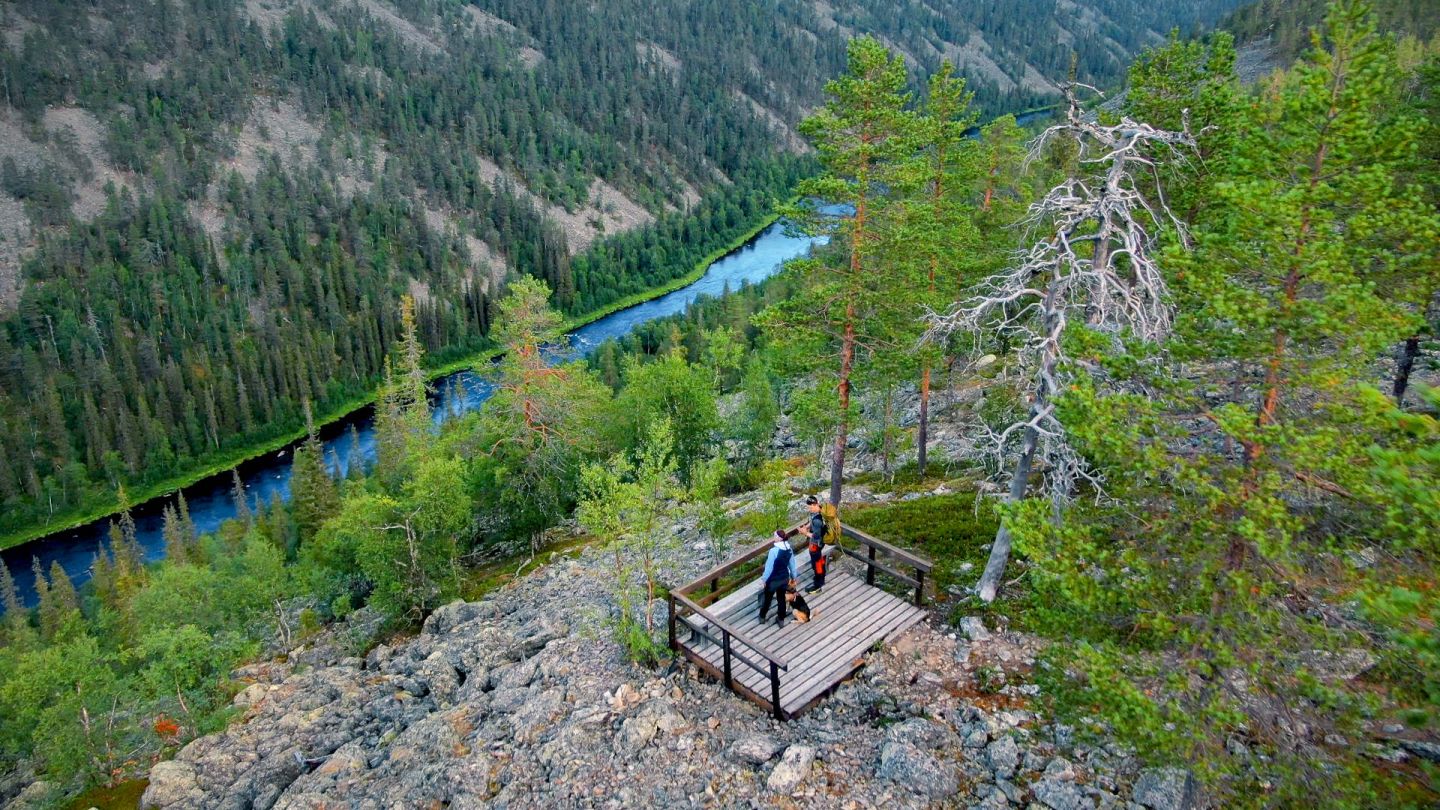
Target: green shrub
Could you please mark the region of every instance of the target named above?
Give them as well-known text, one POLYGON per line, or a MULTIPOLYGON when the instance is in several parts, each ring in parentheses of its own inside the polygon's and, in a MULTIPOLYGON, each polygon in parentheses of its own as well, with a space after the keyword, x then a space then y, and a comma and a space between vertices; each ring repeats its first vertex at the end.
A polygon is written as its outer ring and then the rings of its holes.
POLYGON ((970 491, 870 506, 857 506, 842 511, 840 518, 843 524, 856 528, 894 545, 911 549, 935 562, 933 574, 938 594, 952 586, 969 584, 983 566, 998 526, 991 504, 970 491), (968 562, 970 569, 961 570, 968 562))

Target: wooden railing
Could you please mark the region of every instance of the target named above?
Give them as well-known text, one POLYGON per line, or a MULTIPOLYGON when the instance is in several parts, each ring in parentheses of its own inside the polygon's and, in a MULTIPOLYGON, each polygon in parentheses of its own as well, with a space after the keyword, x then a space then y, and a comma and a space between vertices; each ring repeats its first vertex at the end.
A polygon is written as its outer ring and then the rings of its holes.
POLYGON ((771 691, 769 702, 777 719, 786 720, 781 706, 779 672, 789 670, 788 659, 771 652, 728 623, 710 613, 683 594, 673 591, 669 595, 670 618, 669 623, 670 645, 673 650, 680 650, 676 635, 678 621, 684 621, 692 634, 700 636, 721 647, 723 665, 720 677, 727 688, 734 689, 733 661, 749 667, 768 679, 771 691), (707 621, 709 625, 701 626, 677 614, 680 607, 707 621), (734 645, 737 641, 745 645, 764 661, 758 662, 736 650, 734 645), (719 638, 714 633, 715 629, 719 631, 719 638))
MULTIPOLYGON (((926 578, 932 571, 934 565, 931 561, 887 543, 852 527, 842 525, 842 535, 859 543, 867 548, 865 556, 856 558, 867 566, 866 577, 866 584, 874 587, 876 571, 885 573, 899 581, 914 587, 914 603, 918 606, 924 605, 924 590, 926 578), (915 571, 913 577, 877 560, 877 552, 883 553, 894 559, 897 565, 905 567, 915 571)), ((854 552, 849 552, 854 557, 854 552)))
MULTIPOLYGON (((728 688, 754 693, 736 682, 733 675, 735 663, 748 667, 769 680, 770 694, 768 700, 776 718, 786 720, 780 701, 780 672, 789 670, 789 659, 769 650, 744 632, 706 609, 739 585, 757 578, 774 539, 769 539, 736 557, 703 573, 690 583, 670 591, 668 595, 668 641, 671 649, 678 652, 683 650, 677 636, 679 624, 683 623, 694 637, 699 636, 720 647, 722 666, 717 673, 709 663, 686 651, 691 660, 720 677, 728 688), (740 645, 749 650, 759 661, 739 649, 740 645), (728 578, 732 579, 722 591, 722 583, 728 578)), ((841 547, 835 547, 835 554, 848 554, 866 566, 866 584, 874 587, 877 571, 913 587, 915 605, 924 605, 925 582, 933 567, 930 561, 847 526, 842 526, 842 535, 867 549, 862 556, 855 547, 848 551, 841 547), (914 571, 914 577, 902 572, 902 568, 914 571), (883 553, 885 562, 878 558, 883 553)), ((809 539, 796 533, 791 547, 804 548, 809 539)), ((765 696, 755 695, 757 701, 766 702, 765 696)))
POLYGON ((766 677, 770 686, 769 702, 776 719, 786 719, 781 706, 779 672, 789 670, 789 659, 772 652, 738 629, 706 610, 702 604, 712 604, 721 597, 720 586, 722 578, 752 564, 762 566, 774 539, 768 540, 731 560, 707 571, 688 584, 668 592, 668 639, 671 650, 681 650, 677 637, 677 624, 683 621, 692 634, 704 638, 722 648, 722 670, 719 674, 727 688, 734 689, 733 662, 737 661, 766 677), (763 661, 755 661, 735 649, 737 641, 760 657, 763 661), (690 595, 708 585, 707 592, 697 600, 690 595), (709 624, 703 626, 690 617, 699 617, 709 624), (714 634, 718 629, 719 637, 714 634))

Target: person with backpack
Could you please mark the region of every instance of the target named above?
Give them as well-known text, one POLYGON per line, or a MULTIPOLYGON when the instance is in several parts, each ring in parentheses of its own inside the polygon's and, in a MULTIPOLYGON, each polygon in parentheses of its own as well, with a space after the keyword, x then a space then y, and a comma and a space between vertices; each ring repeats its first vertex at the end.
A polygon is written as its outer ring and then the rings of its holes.
POLYGON ((800 530, 809 538, 810 559, 814 576, 812 585, 804 589, 811 594, 819 594, 824 585, 829 560, 829 556, 826 542, 827 528, 818 498, 813 495, 806 497, 806 506, 810 514, 808 525, 800 530))
POLYGON ((787 602, 786 593, 798 576, 793 551, 790 546, 788 534, 783 530, 776 530, 774 537, 774 541, 768 553, 762 578, 762 584, 759 617, 761 623, 765 623, 771 601, 777 602, 777 627, 783 627, 787 611, 787 602))

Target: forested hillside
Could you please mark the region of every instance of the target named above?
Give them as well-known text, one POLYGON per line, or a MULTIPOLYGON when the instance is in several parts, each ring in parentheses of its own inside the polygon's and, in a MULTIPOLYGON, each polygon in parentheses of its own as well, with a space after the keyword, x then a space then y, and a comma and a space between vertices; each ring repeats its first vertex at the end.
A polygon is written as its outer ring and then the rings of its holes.
POLYGON ((201 468, 216 467, 299 428, 306 399, 324 416, 369 396, 395 334, 399 295, 415 296, 420 335, 438 363, 484 349, 494 285, 512 271, 547 281, 562 311, 573 316, 669 281, 755 223, 807 165, 793 125, 819 98, 823 78, 841 68, 847 37, 873 31, 927 70, 953 58, 988 111, 1048 103, 1074 49, 1082 78, 1115 83, 1128 57, 1171 27, 1210 23, 1233 4, 1106 0, 1086 5, 1025 0, 991 6, 978 16, 959 3, 781 2, 767 6, 724 0, 677 2, 664 14, 648 3, 413 0, 255 0, 27 2, 0 5, 0 318, 0 536, 16 536, 81 512, 112 507, 120 486, 142 490, 201 468))
MULTIPOLYGON (((119 513, 81 588, 59 563, 35 572, 38 608, 26 611, 8 570, 0 564, 0 739, 1 796, 90 805, 89 787, 130 789, 151 806, 446 803, 583 804, 608 796, 638 807, 676 803, 998 807, 1433 807, 1440 798, 1440 403, 1435 346, 1440 307, 1440 53, 1407 51, 1360 0, 1336 0, 1300 58, 1260 85, 1241 81, 1232 36, 1166 40, 1133 60, 1122 105, 1093 112, 1091 88, 1067 83, 1063 111, 1038 135, 1004 115, 984 125, 965 84, 944 66, 926 74, 876 37, 858 37, 796 131, 814 151, 814 164, 756 162, 749 188, 717 153, 735 223, 771 183, 804 199, 780 208, 796 228, 829 241, 769 280, 598 348, 590 362, 552 363, 546 347, 592 279, 700 220, 655 213, 657 227, 597 243, 570 262, 573 294, 533 277, 513 278, 465 334, 505 349, 480 408, 436 425, 426 393, 427 348, 442 342, 438 287, 469 266, 462 235, 416 251, 404 194, 384 204, 389 175, 344 198, 318 166, 299 183, 283 162, 225 186, 257 207, 217 244, 187 213, 194 201, 158 185, 175 166, 143 175, 156 188, 45 239, 9 331, 34 380, 5 394, 59 405, 18 424, 39 443, 131 404, 126 386, 221 386, 201 352, 287 351, 277 369, 339 356, 383 377, 375 411, 375 463, 332 478, 315 432, 292 454, 291 500, 255 506, 236 474, 234 519, 200 537, 183 497, 164 509, 165 560, 146 566, 132 512, 119 513), (674 586, 796 520, 801 497, 827 487, 840 520, 935 560, 929 575, 875 584, 935 600, 920 635, 859 656, 873 664, 799 722, 780 726, 687 673, 666 633, 674 586), (41 384, 132 361, 110 394, 41 384), (745 756, 736 731, 762 728, 810 752, 745 756), (366 298, 387 334, 327 344, 363 327, 347 303, 366 298), (300 258, 267 264, 266 243, 300 258), (87 296, 126 291, 91 313, 87 296)), ((201 443, 219 436, 220 401, 169 413, 201 443)), ((279 375, 271 405, 320 391, 320 375, 279 375)), ((709 225, 720 239, 733 217, 713 212, 709 225)), ((609 186, 640 196, 618 168, 609 186)), ((417 129, 428 113, 401 105, 417 129)))
MULTIPOLYGON (((1263 51, 1267 56, 1288 62, 1300 55, 1310 44, 1310 31, 1323 20, 1327 4, 1321 0, 1258 0, 1237 9, 1225 17, 1218 27, 1234 34, 1242 51, 1248 48, 1263 51)), ((1431 41, 1440 29, 1440 3, 1435 0, 1381 0, 1374 4, 1375 20, 1379 31, 1395 33, 1422 43, 1431 41)))

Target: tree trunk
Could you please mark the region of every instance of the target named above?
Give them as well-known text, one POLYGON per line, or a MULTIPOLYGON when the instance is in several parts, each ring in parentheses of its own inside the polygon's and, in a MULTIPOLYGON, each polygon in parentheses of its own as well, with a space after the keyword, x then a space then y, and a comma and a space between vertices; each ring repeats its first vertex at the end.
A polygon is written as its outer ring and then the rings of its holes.
MULTIPOLYGON (((1011 548, 1011 537, 1008 527, 1002 522, 993 543, 988 560, 977 587, 980 599, 987 604, 994 601, 1007 564, 1011 548)), ((1006 504, 1015 503, 1023 499, 1028 483, 1038 438, 1036 430, 1031 426, 1025 430, 1023 447, 1010 483, 1006 504)))
POLYGON ((1422 332, 1408 338, 1400 348, 1397 357, 1397 369, 1392 389, 1397 405, 1402 406, 1414 365, 1420 354, 1420 340, 1423 333, 1431 329, 1431 325, 1440 319, 1440 291, 1431 296, 1425 314, 1425 324, 1422 328, 1422 332))
POLYGON ((922 372, 920 391, 919 410, 917 436, 917 467, 919 480, 923 482, 926 476, 927 460, 928 426, 928 408, 931 383, 931 371, 929 361, 925 360, 922 372))
MULTIPOLYGON (((1034 400, 1031 404, 1029 415, 1032 425, 1025 429, 1021 453, 1010 482, 1006 504, 1017 503, 1025 497, 1039 436, 1033 425, 1035 417, 1048 408, 1051 394, 1046 380, 1053 379, 1058 357, 1058 348, 1051 343, 1044 351, 1034 400)), ((988 560, 976 589, 983 603, 991 603, 995 598, 1007 564, 1011 548, 1011 537, 1007 526, 1002 521, 992 546, 988 560)), ((1047 330, 1052 329, 1056 317, 1054 309, 1059 290, 1059 280, 1054 280, 1048 287, 1041 308, 1047 330)), ((1103 253, 1097 251, 1097 259, 1108 260, 1108 248, 1102 244, 1103 253)))
POLYGON ((842 496, 843 474, 848 436, 848 412, 850 400, 850 377, 853 366, 855 349, 854 306, 852 302, 847 307, 847 315, 842 343, 838 406, 840 411, 835 443, 832 452, 832 465, 829 497, 832 504, 839 506, 842 496))
POLYGON ((1404 398, 1415 361, 1418 357, 1420 340, 1419 336, 1415 335, 1406 339, 1400 348, 1397 359, 1397 369, 1393 385, 1393 394, 1397 405, 1403 406, 1404 398))

